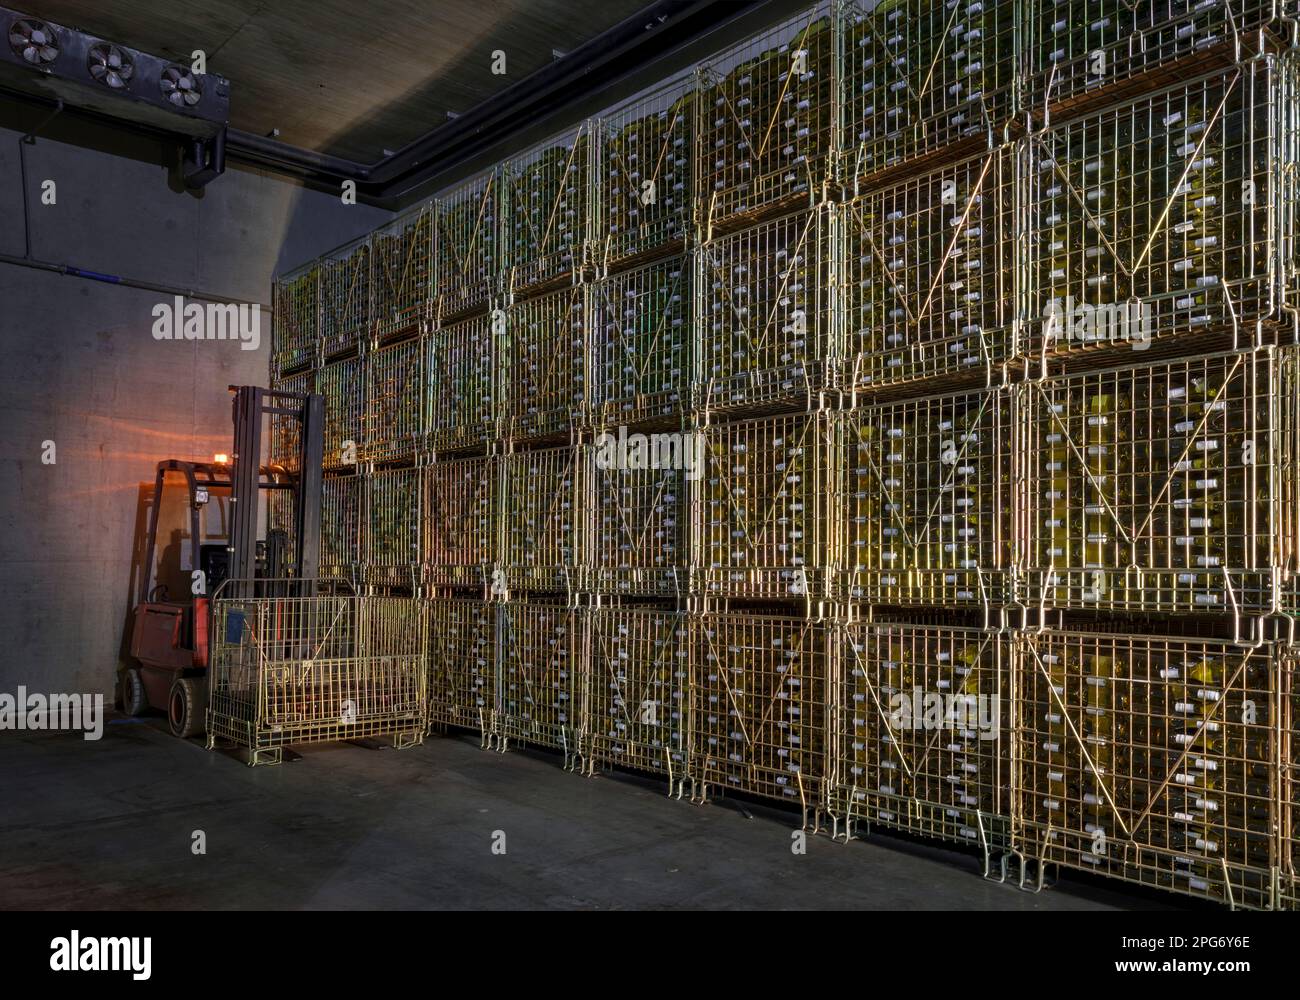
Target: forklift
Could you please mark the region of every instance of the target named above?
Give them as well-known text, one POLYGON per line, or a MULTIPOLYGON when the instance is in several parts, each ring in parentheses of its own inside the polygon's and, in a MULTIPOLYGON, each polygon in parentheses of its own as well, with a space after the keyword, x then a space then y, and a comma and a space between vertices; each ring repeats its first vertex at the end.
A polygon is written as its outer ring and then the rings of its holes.
POLYGON ((120 699, 126 714, 137 717, 150 709, 165 712, 172 735, 185 739, 206 731, 207 673, 211 624, 210 594, 243 597, 271 595, 293 586, 295 595, 306 595, 315 586, 318 570, 324 398, 320 395, 232 385, 233 453, 215 455, 212 462, 162 461, 157 465, 138 595, 132 616, 130 655, 138 664, 121 672, 120 699), (156 558, 159 516, 169 475, 183 477, 188 505, 189 538, 181 538, 174 551, 179 565, 166 568, 190 581, 189 595, 170 595, 167 584, 159 582, 156 558), (270 495, 278 491, 290 491, 293 533, 268 528, 259 539, 259 524, 270 525, 270 495), (228 500, 225 536, 205 537, 204 508, 221 495, 228 500), (262 461, 273 436, 296 444, 284 465, 262 461))

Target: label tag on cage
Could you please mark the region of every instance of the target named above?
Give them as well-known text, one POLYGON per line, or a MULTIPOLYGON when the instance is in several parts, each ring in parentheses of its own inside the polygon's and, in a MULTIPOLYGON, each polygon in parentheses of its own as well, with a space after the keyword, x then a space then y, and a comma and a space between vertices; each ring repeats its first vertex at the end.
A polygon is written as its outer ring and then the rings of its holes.
POLYGON ((241 640, 245 622, 245 612, 232 610, 228 614, 226 619, 225 642, 229 645, 237 645, 241 640))

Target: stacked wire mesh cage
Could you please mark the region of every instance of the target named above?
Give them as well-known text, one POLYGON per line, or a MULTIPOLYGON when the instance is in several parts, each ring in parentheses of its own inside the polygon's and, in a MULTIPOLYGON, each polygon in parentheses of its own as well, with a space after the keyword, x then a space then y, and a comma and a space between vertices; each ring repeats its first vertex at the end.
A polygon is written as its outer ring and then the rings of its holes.
POLYGON ((1300 610, 1300 358, 1297 354, 1296 0, 832 0, 740 41, 683 74, 556 134, 277 282, 272 380, 326 396, 322 569, 366 599, 398 600, 422 651, 425 726, 474 731, 485 748, 546 747, 573 770, 628 769, 655 776, 676 797, 756 796, 795 807, 807 827, 848 841, 889 829, 969 848, 984 876, 1036 891, 1071 869, 1248 908, 1296 908, 1300 892, 1294 615, 1300 610))

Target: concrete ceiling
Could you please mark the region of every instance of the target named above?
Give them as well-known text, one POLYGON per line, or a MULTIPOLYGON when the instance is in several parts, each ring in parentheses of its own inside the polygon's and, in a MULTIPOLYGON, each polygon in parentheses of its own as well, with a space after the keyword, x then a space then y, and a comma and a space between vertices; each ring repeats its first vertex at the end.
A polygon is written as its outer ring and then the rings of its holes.
POLYGON ((643 8, 650 0, 365 0, 167 0, 18 0, 11 5, 35 15, 161 56, 187 61, 195 48, 205 50, 209 70, 232 81, 231 125, 262 136, 278 128, 280 141, 369 163, 447 121, 447 111, 462 112, 550 62, 552 49, 568 51, 643 8), (492 52, 499 49, 506 53, 507 74, 491 73, 492 52))

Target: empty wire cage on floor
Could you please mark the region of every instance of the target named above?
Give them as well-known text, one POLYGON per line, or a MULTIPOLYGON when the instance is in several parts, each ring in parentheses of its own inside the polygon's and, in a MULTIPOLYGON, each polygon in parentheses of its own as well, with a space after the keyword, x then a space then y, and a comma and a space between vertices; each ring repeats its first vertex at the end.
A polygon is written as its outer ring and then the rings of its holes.
POLYGON ((499 173, 494 169, 476 177, 453 191, 441 195, 437 200, 436 214, 434 283, 438 304, 438 315, 444 320, 486 308, 489 301, 499 290, 499 277, 503 266, 499 228, 499 173))
POLYGON ((1012 112, 1013 81, 1019 71, 1017 22, 1021 0, 950 0, 941 4, 926 0, 888 0, 875 4, 861 0, 850 0, 842 5, 843 178, 847 183, 959 143, 990 146, 999 141, 1012 112))
POLYGON ((564 752, 566 765, 577 764, 584 693, 579 610, 559 604, 511 601, 498 605, 498 641, 501 667, 497 732, 502 750, 512 742, 552 748, 564 752))
POLYGON ((1027 71, 1025 102, 1033 112, 1063 111, 1072 104, 1154 70, 1159 80, 1186 74, 1185 66, 1235 60, 1268 46, 1260 31, 1279 37, 1288 35, 1298 9, 1292 0, 1078 0, 1030 0, 1025 4, 1027 71))
POLYGON ((617 433, 602 434, 585 454, 580 508, 588 511, 582 522, 590 533, 590 543, 583 546, 585 589, 597 593, 687 596, 689 584, 688 535, 690 526, 688 501, 692 478, 698 477, 704 469, 703 439, 692 430, 627 434, 624 427, 617 433))
POLYGON ((410 600, 331 595, 286 598, 214 598, 208 717, 209 748, 219 739, 230 740, 249 752, 249 764, 278 761, 285 745, 391 735, 399 746, 421 741, 424 727, 425 677, 418 603, 410 600))
POLYGON ((322 357, 329 358, 355 351, 368 338, 372 330, 371 273, 371 246, 368 238, 361 238, 321 257, 321 333, 322 357))
POLYGON ((714 226, 758 213, 784 203, 818 201, 830 177, 835 125, 835 32, 830 3, 821 3, 781 24, 730 47, 699 66, 695 187, 699 215, 707 235, 714 226))
POLYGON ((1016 849, 1028 858, 1251 908, 1271 907, 1277 858, 1277 679, 1280 674, 1273 646, 1245 648, 1213 640, 1048 631, 1021 639, 1017 682, 1016 849))
POLYGON ((572 277, 581 270, 591 253, 596 158, 593 126, 588 121, 504 162, 500 174, 503 189, 505 262, 508 269, 508 291, 515 292, 572 277))
POLYGON ((373 264, 373 296, 372 309, 375 335, 380 342, 410 332, 423 330, 430 319, 435 289, 433 282, 435 251, 434 235, 436 206, 431 202, 427 202, 380 228, 371 235, 371 252, 373 264))
POLYGON ((1295 276, 1295 249, 1289 231, 1295 220, 1294 143, 1291 107, 1294 70, 1289 62, 1264 57, 1033 133, 1020 145, 1028 230, 1024 346, 1030 356, 1115 345, 1142 349, 1153 342, 1211 333, 1232 337, 1231 347, 1247 347, 1264 336, 1260 324, 1283 321, 1284 289, 1295 276))
POLYGON ((324 477, 322 484, 319 567, 321 578, 333 578, 351 582, 356 580, 361 557, 361 522, 363 495, 363 477, 352 474, 324 477))
POLYGON ((665 85, 602 114, 596 124, 600 153, 594 230, 598 262, 608 269, 661 248, 682 245, 692 229, 694 204, 691 168, 694 150, 695 79, 693 75, 665 85))
POLYGON ((963 844, 982 850, 988 862, 992 853, 1005 851, 1010 844, 1011 648, 1003 634, 964 627, 901 623, 853 622, 836 634, 839 656, 832 695, 828 809, 850 838, 859 827, 881 826, 963 844))
POLYGON ((370 462, 412 460, 422 449, 425 439, 426 389, 424 364, 428 356, 423 338, 412 339, 378 348, 365 357, 366 382, 363 460, 370 462))
POLYGON ((477 730, 486 741, 494 731, 496 722, 497 674, 497 605, 474 599, 436 597, 426 601, 429 699, 428 717, 430 724, 477 730))
POLYGON ((508 587, 545 592, 573 592, 580 586, 579 573, 581 520, 587 513, 580 506, 581 478, 583 474, 581 449, 576 447, 557 447, 507 454, 501 458, 503 495, 501 509, 503 513, 501 562, 508 587))
POLYGON ((366 372, 363 359, 355 357, 327 363, 320 371, 317 379, 318 391, 323 395, 324 413, 322 464, 326 470, 353 470, 361 460, 365 422, 366 372))
POLYGON ((671 793, 683 793, 690 750, 691 686, 691 662, 694 639, 691 617, 685 611, 644 607, 608 607, 593 609, 586 613, 586 652, 589 669, 583 754, 589 768, 622 767, 661 775, 668 781, 671 793))
POLYGON ((423 468, 425 496, 422 509, 423 581, 431 586, 484 587, 490 585, 498 554, 498 516, 497 505, 500 461, 492 456, 439 460, 423 468))
POLYGON ((591 347, 593 373, 590 395, 593 422, 599 427, 613 428, 619 425, 669 419, 684 413, 690 406, 690 375, 692 260, 689 256, 675 255, 652 264, 608 276, 590 285, 588 322, 596 337, 591 347))
POLYGON ((506 311, 506 325, 504 371, 505 428, 508 435, 518 440, 563 435, 584 425, 588 394, 588 331, 587 290, 581 286, 575 286, 515 303, 506 311))
POLYGON ((399 468, 376 471, 365 477, 365 516, 362 539, 361 581, 367 585, 413 587, 419 586, 423 574, 421 540, 422 468, 399 468))
POLYGON ((428 335, 425 365, 427 373, 427 449, 432 452, 482 447, 498 436, 499 379, 498 361, 505 334, 505 311, 495 311, 438 326, 428 335))
POLYGON ((805 814, 819 811, 827 750, 826 699, 832 658, 827 627, 809 620, 779 615, 724 613, 703 615, 698 622, 699 638, 693 697, 691 773, 697 798, 706 799, 712 788, 754 794, 800 805, 805 814))
POLYGON ((317 363, 319 349, 320 267, 318 262, 314 261, 277 279, 273 287, 272 342, 272 373, 279 376, 317 363))
POLYGON ((829 596, 839 536, 831 519, 831 498, 834 481, 835 428, 825 413, 763 418, 702 428, 705 469, 695 488, 693 544, 699 547, 692 557, 700 593, 725 597, 805 599, 829 596))
POLYGON ((1013 353, 1015 246, 1015 181, 1013 156, 999 149, 870 191, 842 205, 840 220, 844 273, 841 281, 844 314, 842 384, 847 390, 868 389, 938 376, 981 374, 990 382, 1013 353))
POLYGON ((830 207, 786 216, 706 243, 696 250, 695 292, 697 305, 697 405, 708 410, 751 409, 808 400, 829 385, 830 357, 834 348, 836 311, 832 299, 835 282, 834 228, 837 214, 830 207))
POLYGON ((1284 509, 1295 490, 1281 468, 1281 365, 1272 349, 1135 366, 1026 384, 1024 453, 1029 464, 1023 505, 1026 548, 1025 601, 1031 605, 1157 613, 1267 614, 1275 608, 1278 576, 1293 563, 1295 541, 1282 526, 1293 521, 1284 509))
POLYGON ((841 590, 850 600, 889 605, 969 606, 994 611, 1011 602, 1013 457, 1011 394, 1007 390, 991 389, 864 407, 840 416, 843 456, 839 510, 844 538, 841 590))

